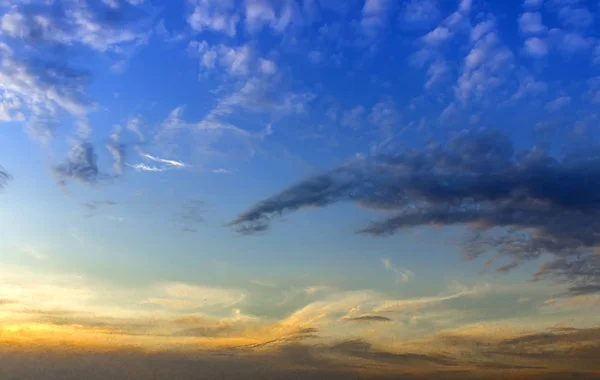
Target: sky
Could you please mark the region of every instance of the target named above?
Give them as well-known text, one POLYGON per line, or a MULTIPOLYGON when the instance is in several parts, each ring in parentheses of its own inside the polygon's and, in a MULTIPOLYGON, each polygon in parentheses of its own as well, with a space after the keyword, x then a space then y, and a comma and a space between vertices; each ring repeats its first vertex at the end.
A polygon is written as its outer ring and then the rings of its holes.
POLYGON ((554 378, 599 376, 600 332, 600 150, 598 131, 600 96, 600 4, 595 0, 163 0, 0 0, 0 14, 0 310, 1 378, 72 378, 195 378, 343 378, 554 378))

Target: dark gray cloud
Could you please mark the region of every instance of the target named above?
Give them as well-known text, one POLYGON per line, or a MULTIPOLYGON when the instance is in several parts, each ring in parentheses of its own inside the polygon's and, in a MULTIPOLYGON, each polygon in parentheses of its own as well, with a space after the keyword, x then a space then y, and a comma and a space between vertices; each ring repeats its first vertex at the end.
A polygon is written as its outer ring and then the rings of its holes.
POLYGON ((600 149, 592 149, 556 156, 538 149, 517 152, 509 138, 501 132, 492 130, 461 131, 447 142, 431 144, 421 151, 411 150, 364 159, 355 159, 337 168, 302 181, 258 203, 229 224, 244 234, 267 230, 273 219, 285 213, 308 207, 323 207, 340 202, 356 202, 362 206, 390 213, 388 217, 363 227, 359 233, 377 236, 389 235, 413 227, 437 225, 467 225, 477 234, 463 246, 466 257, 473 259, 485 253, 493 253, 493 257, 509 259, 509 263, 500 267, 498 271, 508 271, 526 261, 539 257, 546 252, 555 257, 540 269, 535 278, 550 278, 572 284, 574 293, 597 291, 600 284, 600 256, 595 252, 600 246, 600 194, 597 190, 600 184, 600 149))
POLYGON ((2 189, 11 178, 12 180, 12 176, 7 172, 5 170, 1 165, 0 168, 0 189, 2 189))
POLYGON ((356 339, 352 340, 342 341, 329 346, 328 350, 346 355, 358 357, 370 360, 406 364, 429 365, 433 364, 445 366, 454 366, 458 364, 454 359, 441 355, 430 355, 410 353, 394 353, 375 349, 371 344, 363 340, 356 339))
POLYGON ((343 318, 344 321, 359 322, 367 323, 374 322, 388 322, 392 321, 390 318, 382 316, 374 315, 362 315, 364 316, 354 317, 349 317, 343 318))
POLYGON ((71 149, 65 162, 54 167, 53 170, 55 174, 63 184, 70 179, 90 184, 94 184, 102 177, 97 165, 97 157, 92 144, 84 142, 79 142, 71 149))

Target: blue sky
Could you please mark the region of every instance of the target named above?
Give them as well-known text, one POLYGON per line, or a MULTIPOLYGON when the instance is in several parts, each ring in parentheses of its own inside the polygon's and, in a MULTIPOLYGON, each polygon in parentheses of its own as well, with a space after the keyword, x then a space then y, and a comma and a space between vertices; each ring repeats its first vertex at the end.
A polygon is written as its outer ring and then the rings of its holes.
MULTIPOLYGON (((600 305, 595 209, 600 201, 592 194, 599 168, 596 142, 600 99, 600 39, 597 1, 559 0, 492 1, 476 0, 196 0, 174 1, 142 0, 16 0, 0 2, 0 168, 12 178, 2 181, 0 263, 25 275, 2 283, 0 298, 43 299, 49 286, 66 295, 80 287, 94 296, 74 298, 69 307, 99 316, 152 311, 161 318, 192 314, 212 318, 263 318, 285 324, 327 323, 322 338, 364 336, 366 330, 336 326, 332 321, 362 313, 394 313, 409 300, 437 305, 456 299, 466 300, 423 314, 415 339, 477 322, 526 324, 535 319, 545 328, 573 319, 579 328, 593 324, 588 311, 600 305), (25 286, 37 276, 48 283, 39 289, 25 286), (225 300, 202 306, 206 293, 225 300), (302 317, 321 309, 320 317, 302 317)), ((393 326, 374 333, 372 341, 391 350, 400 349, 383 338, 391 331, 402 335, 414 316, 402 314, 393 326)), ((25 300, 4 313, 16 325, 42 317, 28 314, 25 300)), ((243 328, 236 338, 256 339, 243 328)))

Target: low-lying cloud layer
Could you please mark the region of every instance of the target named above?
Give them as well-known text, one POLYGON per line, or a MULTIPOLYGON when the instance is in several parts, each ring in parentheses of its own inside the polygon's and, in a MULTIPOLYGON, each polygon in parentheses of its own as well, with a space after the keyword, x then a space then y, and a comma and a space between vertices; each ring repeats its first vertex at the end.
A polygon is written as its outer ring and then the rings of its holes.
POLYGON ((436 225, 467 225, 478 235, 464 246, 467 257, 472 259, 490 251, 495 258, 508 258, 510 262, 497 270, 507 271, 528 260, 539 258, 544 253, 552 254, 553 259, 541 268, 536 278, 549 278, 571 282, 571 292, 580 294, 600 290, 600 257, 596 250, 600 243, 600 219, 597 212, 600 207, 600 195, 596 190, 600 182, 600 152, 593 149, 557 157, 539 149, 517 152, 510 139, 502 133, 494 130, 476 130, 460 132, 446 143, 430 144, 422 151, 407 151, 377 156, 371 159, 356 159, 322 174, 311 177, 260 202, 231 222, 243 234, 266 230, 273 219, 281 214, 307 207, 324 207, 335 203, 351 201, 366 207, 390 213, 389 217, 366 226, 357 232, 376 236, 389 235, 408 228, 436 225), (499 228, 504 232, 502 236, 489 237, 486 233, 499 228))

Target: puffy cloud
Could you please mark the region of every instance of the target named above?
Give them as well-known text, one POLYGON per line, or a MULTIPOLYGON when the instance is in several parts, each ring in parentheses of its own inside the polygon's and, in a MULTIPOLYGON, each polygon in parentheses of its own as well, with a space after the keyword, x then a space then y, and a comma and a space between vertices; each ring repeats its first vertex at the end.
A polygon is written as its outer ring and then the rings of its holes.
POLYGON ((409 26, 413 28, 424 29, 428 28, 433 23, 439 20, 441 16, 441 12, 439 6, 438 0, 411 0, 406 2, 401 13, 402 21, 409 26))
POLYGON ((344 112, 342 117, 341 124, 344 126, 349 127, 355 129, 359 129, 362 123, 363 118, 365 113, 365 108, 359 105, 349 110, 344 112))
POLYGON ((265 231, 272 219, 284 213, 307 207, 323 207, 343 201, 354 201, 364 206, 393 213, 389 218, 370 224, 359 232, 377 236, 391 234, 413 227, 433 225, 467 225, 479 234, 464 246, 466 257, 475 258, 486 252, 495 252, 494 258, 507 258, 511 263, 498 269, 502 271, 510 270, 525 261, 538 258, 546 252, 555 258, 541 269, 537 276, 568 280, 574 286, 573 291, 592 291, 600 282, 600 256, 594 253, 600 242, 595 230, 600 223, 595 211, 600 207, 600 199, 594 190, 596 178, 600 178, 600 154, 595 150, 579 152, 558 158, 536 149, 516 155, 511 141, 500 132, 489 130, 460 132, 445 144, 432 144, 424 152, 410 151, 367 159, 356 159, 330 171, 311 177, 260 202, 236 218, 230 225, 242 227, 247 234, 254 229, 265 231), (486 237, 485 232, 494 228, 505 229, 506 235, 494 238, 486 237))
POLYGON ((240 16, 235 12, 233 0, 196 0, 188 2, 192 5, 192 12, 187 16, 187 21, 193 30, 200 32, 207 30, 223 33, 230 37, 236 36, 236 29, 237 25, 240 20, 240 16))
POLYGON ((565 27, 568 27, 581 29, 585 29, 589 27, 593 24, 594 20, 594 16, 588 9, 584 8, 566 6, 558 11, 558 15, 561 22, 565 27))
POLYGON ((50 136, 53 128, 54 121, 60 114, 65 112, 78 118, 83 118, 93 105, 82 90, 90 77, 87 72, 74 69, 64 63, 46 61, 32 60, 25 61, 14 56, 9 52, 2 55, 0 66, 0 89, 3 100, 3 107, 6 111, 6 118, 23 120, 25 111, 31 115, 28 121, 30 134, 38 136, 43 140, 50 136))
POLYGON ((383 100, 375 104, 372 108, 370 113, 368 117, 370 123, 378 127, 382 132, 388 136, 395 130, 399 123, 401 118, 400 114, 397 110, 393 102, 389 100, 383 100))
POLYGON ((545 57, 548 53, 548 45, 545 39, 537 37, 532 37, 525 40, 524 45, 524 49, 527 54, 533 57, 545 57))
POLYGON ((360 23, 362 31, 368 36, 372 36, 377 33, 377 31, 386 26, 388 17, 389 17, 388 13, 391 9, 392 3, 390 0, 366 0, 362 9, 362 17, 360 23))
POLYGON ((523 4, 525 8, 529 8, 531 9, 535 8, 539 8, 542 4, 544 0, 524 0, 523 4))
POLYGON ((209 70, 217 68, 225 69, 228 73, 234 76, 247 76, 251 74, 259 73, 267 75, 274 75, 277 71, 277 66, 273 61, 259 57, 256 51, 249 45, 243 45, 239 47, 230 47, 225 45, 209 46, 206 41, 192 41, 189 46, 194 52, 200 54, 200 65, 205 70, 209 70))
POLYGON ((571 103, 571 98, 568 96, 561 96, 551 101, 546 104, 546 110, 555 112, 560 110, 567 106, 571 103))
POLYGON ((522 33, 529 34, 537 34, 544 33, 547 29, 542 22, 542 17, 540 12, 526 12, 521 15, 519 19, 519 26, 522 33))
POLYGON ((256 33, 266 26, 270 27, 274 31, 278 33, 283 32, 293 25, 300 25, 304 23, 304 18, 301 12, 298 2, 291 0, 284 0, 276 2, 270 2, 267 0, 244 0, 244 8, 245 20, 247 28, 250 33, 256 33))
POLYGON ((585 52, 592 48, 594 43, 594 39, 590 37, 586 37, 578 32, 566 31, 559 29, 551 29, 549 32, 549 36, 553 43, 560 52, 567 56, 568 56, 585 52))
POLYGON ((501 41, 498 34, 494 20, 486 20, 476 25, 471 32, 471 39, 473 42, 471 49, 464 60, 462 72, 458 79, 456 87, 456 96, 463 104, 474 98, 478 100, 484 95, 504 84, 508 74, 513 70, 513 56, 511 52, 501 41))
POLYGON ((128 7, 113 9, 108 14, 94 9, 85 1, 71 2, 66 7, 59 3, 51 3, 36 7, 14 7, 0 18, 0 29, 5 36, 23 40, 27 43, 37 45, 41 43, 60 44, 65 45, 80 44, 97 51, 104 52, 110 51, 119 53, 134 46, 145 43, 147 36, 147 20, 138 18, 128 7))

